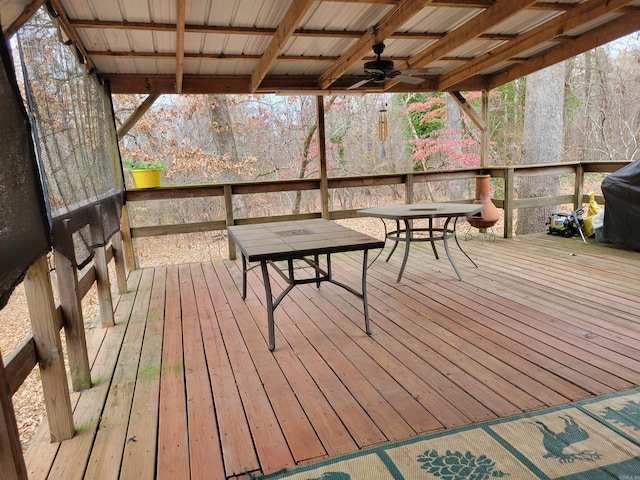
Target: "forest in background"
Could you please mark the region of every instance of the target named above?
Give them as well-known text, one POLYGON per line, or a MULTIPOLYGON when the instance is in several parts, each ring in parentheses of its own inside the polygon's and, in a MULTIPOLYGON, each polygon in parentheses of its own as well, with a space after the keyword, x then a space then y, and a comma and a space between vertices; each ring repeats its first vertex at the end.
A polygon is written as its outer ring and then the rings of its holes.
MULTIPOLYGON (((176 185, 244 181, 269 181, 319 177, 316 97, 310 96, 164 95, 120 141, 122 158, 165 162, 164 185, 176 185)), ((328 173, 330 177, 448 169, 480 166, 479 131, 448 93, 381 94, 324 97, 325 107, 328 173), (380 135, 379 124, 384 109, 387 137, 380 135)), ((561 152, 544 162, 587 161, 628 161, 640 157, 640 35, 636 34, 568 60, 563 65, 564 78, 561 85, 563 91, 561 152)), ((490 91, 489 102, 490 134, 489 165, 502 166, 526 163, 523 154, 527 92, 527 76, 490 91)), ((224 207, 212 199, 171 202, 173 209, 163 208, 163 202, 149 202, 131 214, 135 226, 224 219, 224 207)), ((305 191, 236 198, 234 215, 241 217, 320 211, 317 196, 305 191)), ((353 189, 331 192, 330 209, 363 208, 372 194, 390 202, 402 194, 391 187, 381 187, 380 191, 353 189)), ((471 184, 448 182, 416 194, 429 201, 469 198, 471 184)), ((143 100, 144 96, 114 95, 116 122, 120 126, 143 100)), ((550 131, 538 133, 536 141, 543 146, 546 136, 558 136, 553 122, 542 122, 550 131)), ((480 112, 480 92, 464 92, 465 98, 480 112)), ((540 95, 544 99, 547 85, 542 83, 540 95)), ((125 173, 128 186, 133 186, 130 175, 125 173)))
MULTIPOLYGON (((628 161, 640 157, 640 32, 489 91, 489 166, 575 161, 628 161)), ((273 181, 319 177, 316 98, 312 96, 163 95, 118 143, 124 166, 131 159, 166 163, 164 185, 181 185, 244 181, 273 181)), ((480 166, 480 132, 448 93, 375 94, 324 97, 328 176, 333 177, 435 170, 480 166), (380 118, 384 109, 385 135, 380 135, 380 118)), ((22 58, 31 64, 30 90, 44 168, 50 178, 56 179, 48 187, 51 205, 67 204, 55 195, 62 185, 70 198, 92 186, 60 173, 73 163, 81 176, 94 174, 93 157, 108 154, 101 126, 109 121, 107 109, 86 112, 81 105, 97 106, 91 89, 86 88, 86 69, 76 61, 72 50, 64 46, 46 14, 38 14, 22 30, 14 47, 17 72, 22 73, 22 58), (57 61, 44 62, 45 51, 57 61)), ((226 218, 222 198, 131 203, 132 227, 220 220, 226 218)), ((318 192, 310 191, 234 196, 234 218, 316 212, 320 211, 318 192)), ((404 190, 396 186, 331 189, 329 210, 351 209, 403 200, 404 190)), ((472 181, 417 184, 414 201, 441 201, 473 198, 472 181)), ((112 97, 117 127, 121 126, 144 100, 144 95, 116 95, 112 97)), ((539 185, 516 185, 516 196, 555 196, 561 181, 541 178, 539 185)), ((480 92, 461 92, 478 113, 480 109, 480 92)), ((133 187, 131 175, 125 171, 126 185, 133 187)), ((103 174, 94 177, 100 180, 108 178, 103 174)))

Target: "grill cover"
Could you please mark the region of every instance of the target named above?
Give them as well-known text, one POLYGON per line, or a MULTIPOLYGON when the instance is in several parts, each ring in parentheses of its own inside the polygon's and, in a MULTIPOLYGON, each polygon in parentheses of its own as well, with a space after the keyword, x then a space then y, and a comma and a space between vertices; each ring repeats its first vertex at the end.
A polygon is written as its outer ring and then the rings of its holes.
POLYGON ((602 236, 605 241, 622 244, 627 247, 640 250, 640 158, 606 177, 602 183, 602 190, 605 200, 605 213, 602 236))

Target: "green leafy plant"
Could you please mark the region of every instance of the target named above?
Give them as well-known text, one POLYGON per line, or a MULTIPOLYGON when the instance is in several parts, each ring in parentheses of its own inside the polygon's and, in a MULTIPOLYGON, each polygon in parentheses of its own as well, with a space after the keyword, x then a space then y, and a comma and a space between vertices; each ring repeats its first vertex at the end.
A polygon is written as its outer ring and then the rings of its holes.
POLYGON ((166 166, 165 162, 157 161, 152 161, 131 159, 127 158, 128 159, 123 159, 122 163, 125 170, 163 170, 166 166))

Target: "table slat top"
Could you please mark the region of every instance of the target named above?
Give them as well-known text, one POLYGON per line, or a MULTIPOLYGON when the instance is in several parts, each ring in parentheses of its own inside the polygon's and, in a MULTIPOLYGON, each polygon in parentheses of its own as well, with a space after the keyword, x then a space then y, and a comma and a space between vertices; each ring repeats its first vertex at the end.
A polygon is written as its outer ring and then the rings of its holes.
POLYGON ((299 258, 311 255, 384 248, 383 241, 353 230, 328 220, 319 219, 291 221, 227 227, 229 233, 248 261, 273 260, 271 261, 299 258))
POLYGON ((383 218, 388 219, 398 219, 437 218, 446 218, 468 216, 475 214, 481 211, 485 206, 477 204, 435 203, 430 203, 428 204, 409 204, 387 205, 360 210, 357 212, 358 216, 383 218))

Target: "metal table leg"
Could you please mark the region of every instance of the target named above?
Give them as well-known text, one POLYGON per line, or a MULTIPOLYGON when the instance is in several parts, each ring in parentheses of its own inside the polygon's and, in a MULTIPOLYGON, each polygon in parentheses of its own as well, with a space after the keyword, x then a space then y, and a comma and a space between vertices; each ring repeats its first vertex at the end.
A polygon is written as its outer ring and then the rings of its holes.
POLYGON ((242 299, 244 300, 246 299, 247 283, 247 263, 246 258, 244 254, 242 254, 242 299))
MULTIPOLYGON (((385 262, 388 262, 391 257, 395 251, 399 242, 400 229, 400 225, 399 220, 395 220, 396 224, 396 230, 395 237, 389 237, 389 234, 385 234, 385 242, 387 238, 388 238, 394 241, 394 242, 393 246, 386 259, 385 262)), ((386 224, 384 223, 384 219, 381 219, 383 223, 385 226, 385 232, 386 230, 386 224)))
POLYGON ((275 338, 274 315, 274 310, 273 299, 269 275, 267 266, 267 261, 261 260, 261 267, 265 289, 266 295, 268 322, 268 332, 269 340, 268 347, 270 351, 274 351, 275 347, 275 338))
POLYGON ((429 232, 430 242, 436 259, 439 260, 439 256, 436 249, 434 236, 433 233, 433 218, 429 217, 429 232))
POLYGON ((370 328, 368 305, 366 285, 366 276, 368 268, 367 264, 368 254, 368 250, 365 249, 363 255, 362 285, 362 293, 363 305, 365 321, 365 331, 368 336, 372 335, 372 332, 370 328))
POLYGON ((463 250, 457 238, 456 232, 456 228, 458 217, 456 217, 454 222, 453 231, 453 235, 455 240, 458 247, 462 252, 476 268, 478 268, 477 264, 473 261, 469 255, 463 250))
MULTIPOLYGON (((459 279, 462 280, 462 277, 452 256, 451 255, 448 245, 448 239, 449 235, 448 230, 448 225, 451 219, 449 216, 445 222, 443 229, 443 242, 446 254, 451 264, 459 279)), ((455 236, 455 230, 453 234, 455 236)))
POLYGON ((397 279, 397 283, 400 282, 408 259, 412 234, 411 228, 409 224, 409 220, 405 219, 404 220, 406 230, 405 237, 405 250, 403 260, 397 279))

